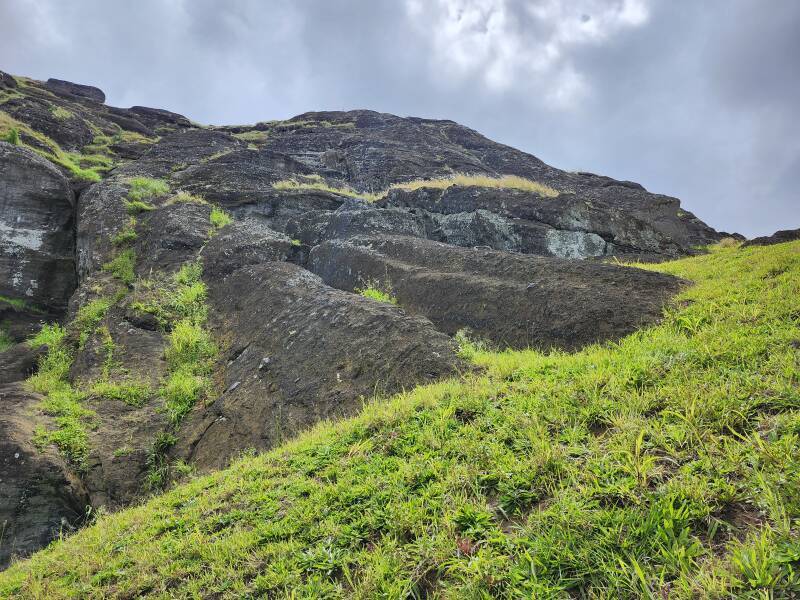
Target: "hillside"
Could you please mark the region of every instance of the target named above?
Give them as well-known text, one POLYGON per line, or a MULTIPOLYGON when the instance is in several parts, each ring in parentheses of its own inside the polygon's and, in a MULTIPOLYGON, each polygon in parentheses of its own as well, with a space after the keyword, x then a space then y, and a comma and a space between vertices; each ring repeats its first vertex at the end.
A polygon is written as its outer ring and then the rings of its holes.
POLYGON ((761 248, 713 247, 711 254, 646 267, 694 282, 672 302, 664 321, 613 343, 591 345, 575 353, 526 351, 489 352, 464 342, 460 353, 481 367, 481 372, 427 386, 367 406, 356 418, 323 424, 266 454, 240 457, 229 469, 193 480, 135 508, 98 518, 91 526, 0 574, 0 595, 15 597, 399 597, 768 597, 788 597, 800 590, 800 463, 800 241, 761 248))
POLYGON ((670 198, 633 182, 561 170, 456 123, 361 110, 311 113, 251 125, 206 126, 164 109, 108 106, 100 89, 60 80, 39 81, 0 73, 0 568, 16 563, 3 578, 21 596, 60 594, 26 571, 77 596, 200 595, 404 596, 635 595, 646 587, 661 595, 795 585, 791 454, 796 438, 796 251, 792 230, 739 247, 740 237, 718 232, 670 198), (64 535, 69 541, 19 563, 64 535))

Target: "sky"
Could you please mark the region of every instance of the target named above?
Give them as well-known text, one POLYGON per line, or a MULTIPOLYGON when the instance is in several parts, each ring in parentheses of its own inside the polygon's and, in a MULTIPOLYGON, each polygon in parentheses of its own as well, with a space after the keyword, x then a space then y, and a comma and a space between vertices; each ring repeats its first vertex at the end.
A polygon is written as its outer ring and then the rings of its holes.
POLYGON ((364 108, 406 116, 453 119, 495 140, 522 149, 561 169, 589 171, 641 183, 651 191, 679 197, 683 206, 719 230, 755 236, 800 225, 800 0, 341 0, 0 0, 0 70, 41 79, 52 77, 98 86, 106 92, 108 105, 143 105, 173 110, 204 124, 239 124, 286 118, 308 111, 364 108))

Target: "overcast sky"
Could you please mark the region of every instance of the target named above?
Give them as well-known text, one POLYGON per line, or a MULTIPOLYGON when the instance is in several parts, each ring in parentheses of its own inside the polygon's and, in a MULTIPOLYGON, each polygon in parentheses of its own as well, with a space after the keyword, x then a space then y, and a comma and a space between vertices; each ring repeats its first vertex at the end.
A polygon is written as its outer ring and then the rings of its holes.
POLYGON ((585 170, 640 182, 652 191, 678 196, 684 206, 718 229, 754 235, 800 226, 800 0, 361 0, 0 0, 0 70, 41 79, 55 77, 100 86, 113 106, 145 105, 174 110, 202 123, 227 124, 284 118, 310 110, 367 108, 402 115, 452 119, 564 169, 585 170))

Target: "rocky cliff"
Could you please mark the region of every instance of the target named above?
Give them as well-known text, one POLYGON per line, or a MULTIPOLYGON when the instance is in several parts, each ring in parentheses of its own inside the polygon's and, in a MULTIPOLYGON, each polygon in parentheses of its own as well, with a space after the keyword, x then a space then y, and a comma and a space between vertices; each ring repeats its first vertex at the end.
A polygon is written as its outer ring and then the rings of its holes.
POLYGON ((0 73, 0 143, 0 317, 6 349, 0 353, 0 521, 4 522, 0 563, 38 548, 60 532, 80 526, 91 509, 120 507, 189 473, 224 466, 232 456, 250 449, 263 450, 319 421, 353 413, 369 399, 466 370, 454 338, 460 332, 494 346, 571 349, 619 337, 657 319, 683 281, 667 275, 626 267, 611 259, 657 260, 689 254, 723 236, 680 207, 679 200, 649 192, 636 183, 556 169, 528 154, 494 142, 454 122, 400 117, 368 111, 307 113, 288 120, 233 127, 203 127, 176 113, 144 107, 110 108, 99 89, 52 79, 44 83, 0 73))

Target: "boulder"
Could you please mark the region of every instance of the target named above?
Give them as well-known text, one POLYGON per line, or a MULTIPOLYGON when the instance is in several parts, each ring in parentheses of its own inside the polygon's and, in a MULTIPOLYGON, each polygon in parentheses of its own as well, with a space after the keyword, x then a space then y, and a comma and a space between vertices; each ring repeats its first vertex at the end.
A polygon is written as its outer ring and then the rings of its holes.
POLYGON ((229 340, 224 380, 224 393, 205 410, 190 413, 181 429, 177 453, 195 462, 202 470, 223 466, 229 457, 246 448, 266 449, 323 419, 355 414, 374 394, 386 394, 455 374, 459 366, 453 342, 423 317, 407 314, 403 309, 326 286, 319 277, 291 263, 269 262, 238 269, 223 279, 207 279, 215 328, 229 340))
POLYGON ((573 350, 594 342, 619 338, 659 319, 665 304, 681 287, 683 281, 664 274, 606 264, 513 254, 483 249, 465 249, 417 238, 388 236, 380 238, 356 238, 328 241, 312 249, 307 266, 331 286, 350 291, 372 283, 389 288, 402 307, 429 318, 439 330, 451 334, 465 328, 498 346, 545 349, 554 348, 573 350))
POLYGON ((46 88, 58 94, 66 94, 88 99, 101 104, 105 102, 105 95, 103 91, 96 87, 87 85, 79 84, 59 79, 49 78, 45 84, 46 88))
POLYGON ((780 230, 769 236, 764 236, 745 241, 742 245, 742 248, 754 246, 764 246, 771 245, 793 241, 800 239, 800 229, 795 229, 793 230, 780 230))

